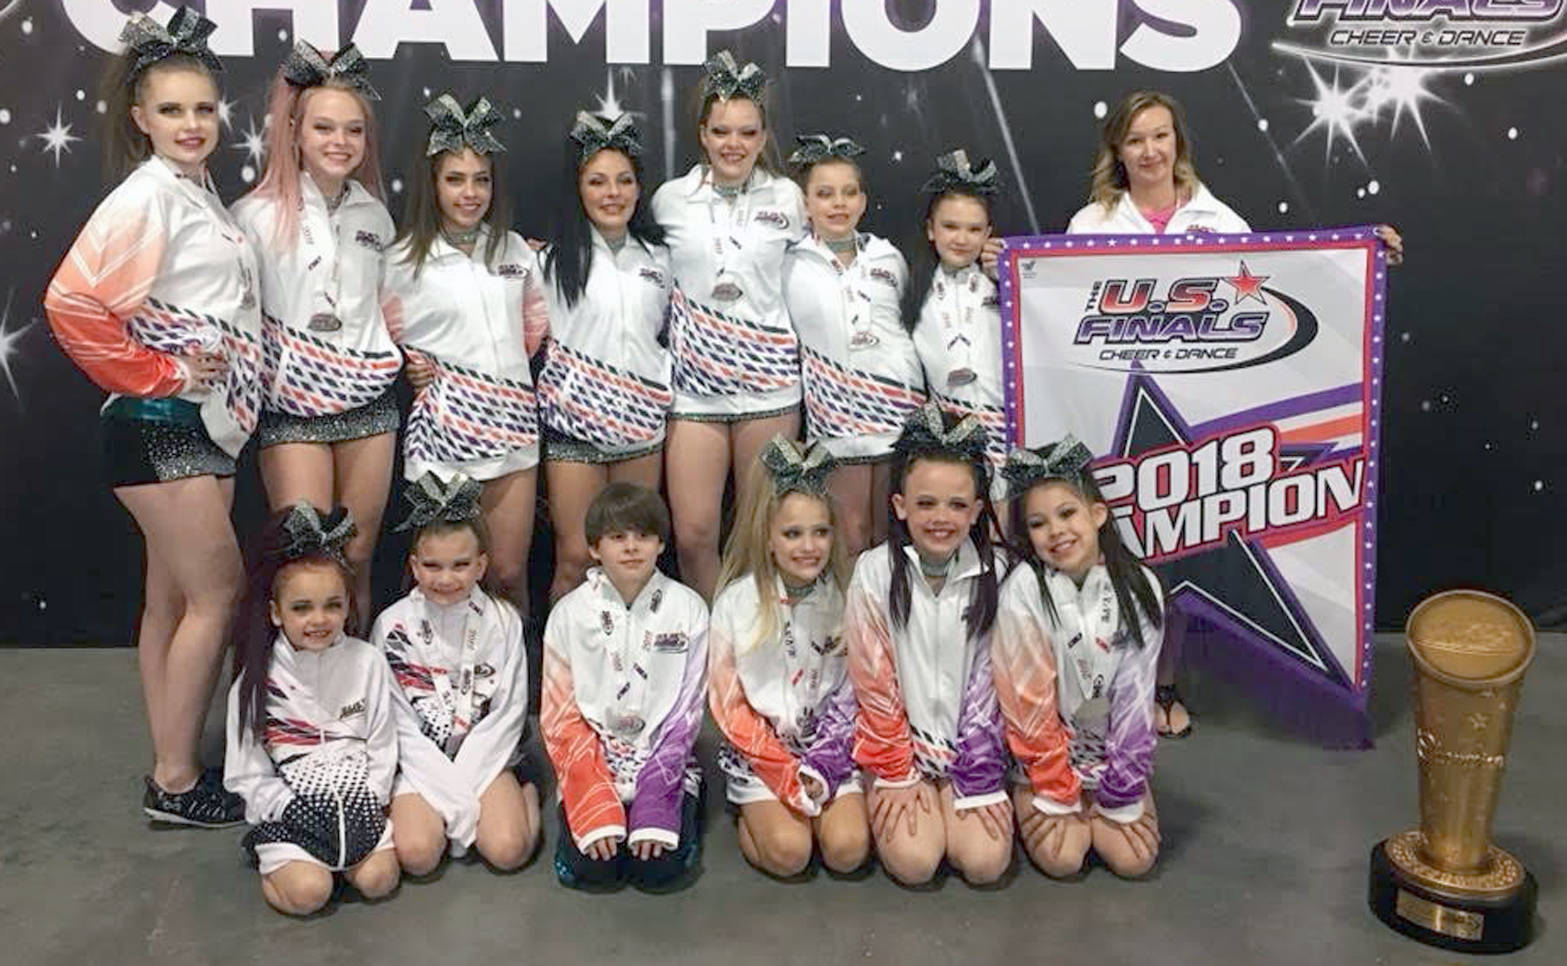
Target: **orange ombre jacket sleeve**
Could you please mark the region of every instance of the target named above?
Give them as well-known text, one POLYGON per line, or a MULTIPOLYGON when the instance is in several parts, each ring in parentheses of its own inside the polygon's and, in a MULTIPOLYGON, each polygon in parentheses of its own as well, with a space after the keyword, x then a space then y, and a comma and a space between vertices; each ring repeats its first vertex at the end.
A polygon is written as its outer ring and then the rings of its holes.
MULTIPOLYGON (((735 622, 723 607, 725 600, 722 596, 716 604, 710 625, 710 639, 708 690, 709 706, 717 724, 730 743, 781 802, 798 809, 805 798, 799 780, 800 763, 777 736, 770 722, 752 708, 745 693, 735 660, 735 622)), ((755 646, 775 646, 775 642, 761 642, 755 646)), ((755 579, 748 575, 741 579, 749 581, 755 579)))
POLYGON ((1026 773, 1034 794, 1060 805, 1075 805, 1079 800, 1080 782, 1069 761, 1070 734, 1059 716, 1056 662, 1052 642, 1028 602, 1028 595, 1040 593, 1032 567, 1022 566, 1008 579, 1001 595, 991 647, 992 668, 997 696, 1006 726, 1007 740, 1013 754, 1026 773))
POLYGON ((97 385, 110 392, 143 397, 174 396, 184 390, 185 373, 175 357, 147 348, 131 338, 125 322, 142 308, 159 273, 168 243, 168 226, 161 210, 149 200, 119 203, 113 194, 91 216, 48 285, 43 307, 57 341, 76 365, 97 385))
POLYGON ((575 699, 571 665, 566 642, 559 639, 568 621, 553 614, 544 637, 540 723, 546 750, 556 773, 567 823, 579 850, 592 842, 611 835, 626 836, 627 816, 604 758, 601 739, 580 713, 575 699))
POLYGON ((911 784, 917 777, 914 766, 913 747, 904 700, 898 683, 888 616, 864 585, 858 569, 847 596, 844 624, 849 670, 859 706, 853 749, 853 758, 884 784, 911 784))

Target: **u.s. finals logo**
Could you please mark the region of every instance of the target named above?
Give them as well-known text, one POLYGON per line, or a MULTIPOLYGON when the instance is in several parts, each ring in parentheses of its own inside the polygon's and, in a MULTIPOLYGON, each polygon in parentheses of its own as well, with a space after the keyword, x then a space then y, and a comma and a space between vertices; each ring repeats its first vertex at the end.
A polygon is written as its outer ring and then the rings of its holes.
POLYGON ((1089 368, 1156 373, 1199 373, 1241 369, 1278 361, 1304 349, 1316 338, 1319 327, 1314 313, 1300 300, 1267 283, 1271 276, 1254 273, 1243 258, 1232 275, 1183 277, 1170 281, 1157 278, 1110 276, 1093 282, 1071 343, 1071 363, 1089 368))
POLYGON ((1294 0, 1287 18, 1288 38, 1274 42, 1275 49, 1314 59, 1381 66, 1399 64, 1444 69, 1490 69, 1535 67, 1567 57, 1567 24, 1563 15, 1567 0, 1294 0))

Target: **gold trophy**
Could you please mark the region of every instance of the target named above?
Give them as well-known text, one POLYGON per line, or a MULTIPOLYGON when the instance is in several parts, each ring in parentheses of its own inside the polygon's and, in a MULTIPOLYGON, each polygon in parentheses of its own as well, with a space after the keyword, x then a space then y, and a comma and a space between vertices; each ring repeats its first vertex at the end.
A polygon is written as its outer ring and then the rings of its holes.
POLYGON ((1537 889, 1533 876, 1512 856, 1489 842, 1521 682, 1535 652, 1535 631, 1525 615, 1506 600, 1477 591, 1457 590, 1437 594, 1417 604, 1406 625, 1406 643, 1415 667, 1414 687, 1421 826, 1380 842, 1372 851, 1368 900, 1373 913, 1392 928, 1428 944, 1466 952, 1507 952, 1523 947, 1531 940, 1537 889))

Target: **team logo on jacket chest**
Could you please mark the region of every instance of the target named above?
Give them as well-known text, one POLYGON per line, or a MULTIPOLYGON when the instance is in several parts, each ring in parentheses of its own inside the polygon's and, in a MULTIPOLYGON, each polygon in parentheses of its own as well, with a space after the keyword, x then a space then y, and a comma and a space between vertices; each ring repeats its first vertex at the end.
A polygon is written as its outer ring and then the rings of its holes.
POLYGON ((527 277, 528 273, 528 269, 522 265, 514 263, 504 263, 496 267, 495 272, 498 277, 510 279, 519 279, 527 277))
POLYGON ((611 613, 607 610, 601 610, 600 614, 601 628, 606 637, 614 634, 614 621, 611 613))
POLYGON ((366 703, 365 699, 361 699, 340 708, 339 719, 345 719, 354 715, 363 715, 366 711, 366 703))
POLYGON ((651 640, 651 650, 657 653, 685 653, 688 649, 689 643, 687 635, 681 631, 654 635, 651 640))
POLYGON ((666 285, 666 281, 664 273, 654 268, 644 266, 640 268, 638 274, 641 279, 648 282, 653 285, 661 288, 666 285))
POLYGON ((867 274, 870 279, 883 284, 895 290, 898 286, 897 279, 894 273, 884 268, 876 267, 870 269, 867 274))
POLYGON ((769 209, 764 209, 754 212, 753 221, 764 224, 781 231, 787 231, 790 227, 790 220, 788 216, 780 211, 769 209))
POLYGON ((355 242, 361 246, 380 254, 384 249, 384 241, 377 233, 366 230, 358 230, 355 235, 355 242))

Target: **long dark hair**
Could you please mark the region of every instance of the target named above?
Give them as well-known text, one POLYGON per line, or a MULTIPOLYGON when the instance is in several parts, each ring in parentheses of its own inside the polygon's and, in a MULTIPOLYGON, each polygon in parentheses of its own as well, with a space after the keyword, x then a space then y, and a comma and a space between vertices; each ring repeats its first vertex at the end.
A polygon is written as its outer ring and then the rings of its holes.
MULTIPOLYGON (((1120 611, 1122 622, 1139 648, 1146 645, 1133 605, 1134 601, 1155 627, 1163 627, 1164 614, 1156 588, 1157 577, 1152 578, 1122 540, 1112 515, 1107 515, 1105 522, 1098 528, 1097 539, 1120 611)), ((1011 520, 1013 553, 1020 559, 1026 559, 1036 575, 1045 612, 1052 623, 1059 620, 1053 599, 1046 582, 1047 566, 1035 553, 1030 540, 1024 506, 1026 494, 1017 501, 1011 520)), ((1069 487, 1089 506, 1107 503, 1091 473, 1084 472, 1074 479, 1054 478, 1040 481, 1035 487, 1059 482, 1069 487)))
POLYGON ((279 632, 271 622, 270 606, 283 579, 293 569, 310 565, 334 568, 343 579, 348 610, 345 632, 354 633, 358 627, 354 606, 352 573, 344 560, 325 551, 290 556, 286 551, 293 539, 284 526, 290 510, 274 513, 252 544, 247 571, 246 590, 235 615, 232 631, 234 646, 234 676, 240 683, 240 727, 252 729, 259 741, 264 731, 267 679, 273 645, 279 632))
POLYGON ((910 265, 909 284, 904 296, 903 313, 906 328, 911 332, 917 324, 920 311, 940 266, 940 261, 932 242, 925 237, 926 226, 930 223, 938 206, 942 201, 952 198, 972 199, 982 205, 995 235, 995 208, 998 196, 959 187, 951 187, 942 191, 930 193, 920 225, 920 238, 910 265))
POLYGON ((204 63, 190 54, 174 53, 136 71, 138 55, 128 47, 110 61, 101 79, 100 94, 106 106, 104 114, 103 165, 107 177, 117 179, 123 177, 152 154, 150 140, 136 125, 130 113, 131 107, 143 103, 148 78, 155 73, 166 71, 192 71, 208 77, 218 87, 217 75, 204 63))
MULTIPOLYGON (((906 476, 916 463, 923 461, 946 462, 970 468, 973 474, 977 500, 981 503, 981 514, 970 530, 969 538, 979 556, 982 570, 964 614, 966 631, 970 639, 986 634, 994 623, 997 610, 999 578, 995 566, 995 555, 990 535, 996 524, 994 510, 989 500, 989 468, 985 461, 971 462, 956 456, 936 453, 918 453, 910 455, 898 451, 893 461, 891 473, 891 493, 902 493, 906 476)), ((908 557, 903 548, 911 542, 907 526, 896 514, 889 494, 888 515, 888 542, 891 571, 889 607, 893 625, 900 629, 906 626, 911 604, 911 592, 908 557)), ((948 429, 957 421, 949 415, 943 416, 948 429)))
MULTIPOLYGON (((403 257, 413 268, 413 275, 417 277, 429 255, 431 247, 442 231, 442 220, 438 192, 438 180, 442 161, 454 155, 449 151, 442 151, 432 156, 426 153, 427 140, 419 137, 416 141, 416 157, 408 169, 416 173, 411 177, 402 226, 397 238, 398 243, 407 242, 407 251, 403 257)), ((492 193, 489 208, 482 221, 489 229, 483 252, 486 265, 493 266, 505 246, 510 224, 510 206, 505 190, 497 151, 480 156, 489 161, 492 193)))
MULTIPOLYGON (((564 153, 563 174, 551 223, 552 244, 542 260, 545 279, 554 284, 559 295, 568 307, 574 307, 582 295, 591 269, 593 253, 592 225, 582 205, 579 178, 582 169, 591 158, 582 158, 580 146, 568 137, 564 153)), ((665 231, 651 213, 650 198, 640 158, 615 148, 602 148, 620 154, 629 161, 638 184, 639 196, 627 227, 629 238, 646 247, 664 244, 665 231)))

